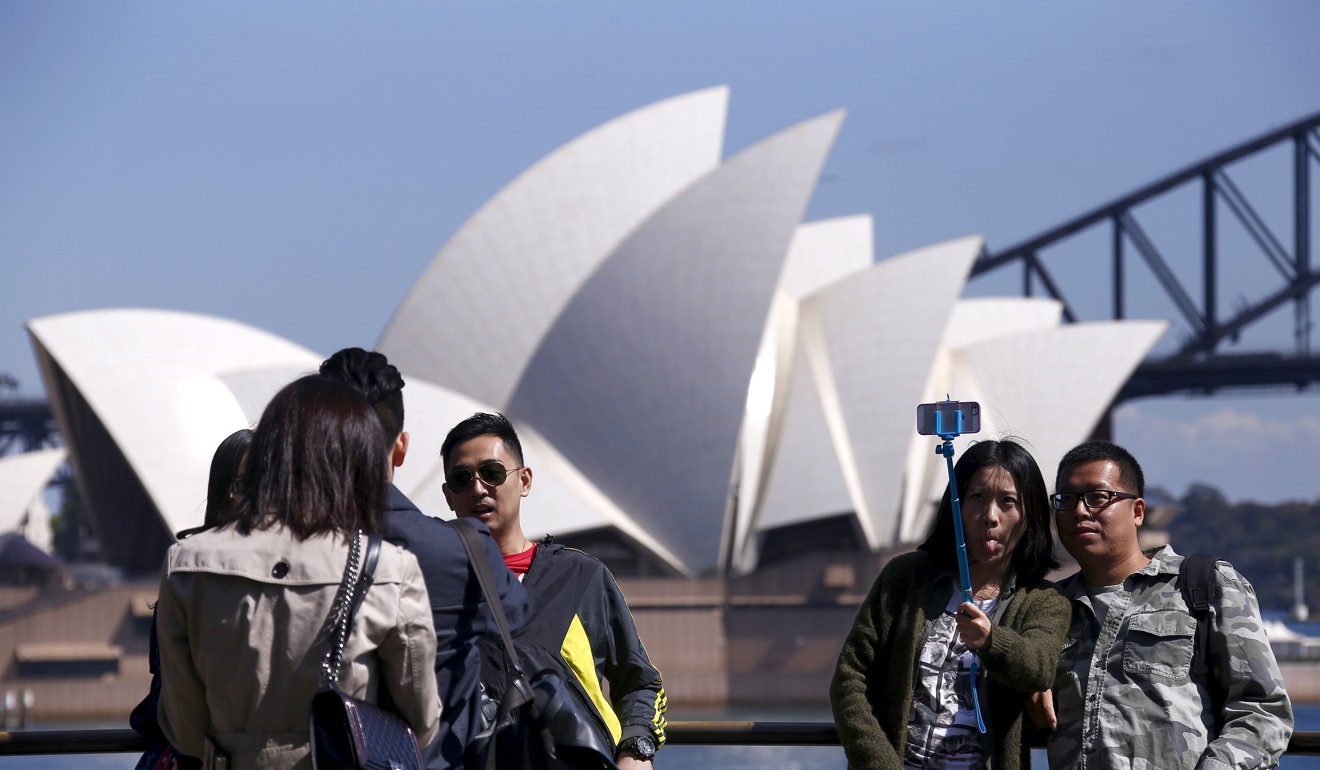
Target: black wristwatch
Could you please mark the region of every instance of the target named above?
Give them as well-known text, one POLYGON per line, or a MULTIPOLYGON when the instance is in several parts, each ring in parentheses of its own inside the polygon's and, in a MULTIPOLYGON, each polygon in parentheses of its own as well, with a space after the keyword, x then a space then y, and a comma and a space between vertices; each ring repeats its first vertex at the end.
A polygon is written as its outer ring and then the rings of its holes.
POLYGON ((656 753, 656 743, 650 735, 627 737, 619 743, 616 759, 626 751, 631 753, 643 761, 651 761, 656 753))

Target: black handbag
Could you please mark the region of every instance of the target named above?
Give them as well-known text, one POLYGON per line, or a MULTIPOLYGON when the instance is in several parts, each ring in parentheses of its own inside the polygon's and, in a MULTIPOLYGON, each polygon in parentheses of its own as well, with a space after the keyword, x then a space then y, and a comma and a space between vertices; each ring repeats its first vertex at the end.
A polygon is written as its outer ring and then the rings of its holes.
POLYGON ((469 520, 457 519, 454 523, 500 633, 510 667, 508 687, 498 700, 498 707, 489 729, 475 739, 467 751, 487 770, 617 770, 610 740, 597 725, 598 721, 559 673, 548 667, 529 677, 523 671, 520 656, 512 638, 499 596, 494 587, 494 577, 477 532, 469 520))
POLYGON ((372 704, 344 693, 337 688, 344 647, 350 631, 353 617, 374 580, 374 573, 381 549, 381 536, 372 534, 368 541, 367 553, 360 580, 356 580, 361 535, 360 531, 352 542, 343 581, 327 622, 332 625, 329 648, 322 664, 322 689, 313 697, 309 714, 312 762, 314 770, 423 770, 425 766, 413 731, 402 719, 372 704))

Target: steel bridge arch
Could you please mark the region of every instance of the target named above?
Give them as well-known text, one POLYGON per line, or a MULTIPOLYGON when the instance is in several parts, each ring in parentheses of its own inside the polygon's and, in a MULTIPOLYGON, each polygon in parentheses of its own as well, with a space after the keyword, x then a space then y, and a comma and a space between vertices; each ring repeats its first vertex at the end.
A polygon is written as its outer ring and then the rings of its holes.
POLYGON ((1174 353, 1144 361, 1114 402, 1140 397, 1178 393, 1211 393, 1221 389, 1284 386, 1304 391, 1320 382, 1320 360, 1313 356, 1311 341, 1311 296, 1320 279, 1312 264, 1313 205, 1311 196, 1312 165, 1320 160, 1320 113, 1314 114, 1197 162, 1002 251, 982 254, 972 267, 973 278, 1014 265, 1021 269, 1023 296, 1032 296, 1038 283, 1046 295, 1062 303, 1064 320, 1078 322, 1079 316, 1044 261, 1043 252, 1085 231, 1109 224, 1109 264, 1112 281, 1111 319, 1127 318, 1125 261, 1129 244, 1146 265, 1189 332, 1174 353), (1199 293, 1185 287, 1136 216, 1136 207, 1200 181, 1200 215, 1202 287, 1199 293), (1283 280, 1271 291, 1223 316, 1219 307, 1220 267, 1218 215, 1221 201, 1283 280), (1291 196, 1293 207, 1292 249, 1287 248, 1228 174, 1228 165, 1288 143, 1292 146, 1291 196), (1227 342, 1236 342, 1245 329, 1289 302, 1294 304, 1293 330, 1294 348, 1291 352, 1225 353, 1219 349, 1227 342))

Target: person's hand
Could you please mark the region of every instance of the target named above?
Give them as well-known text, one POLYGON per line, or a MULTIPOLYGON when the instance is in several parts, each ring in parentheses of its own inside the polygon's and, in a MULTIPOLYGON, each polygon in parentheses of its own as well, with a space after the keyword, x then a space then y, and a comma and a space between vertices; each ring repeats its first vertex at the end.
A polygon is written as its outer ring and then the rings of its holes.
POLYGON ((992 628, 992 624, 988 616, 974 604, 970 602, 964 602, 959 607, 955 617, 958 631, 963 641, 971 650, 979 652, 987 647, 992 628))
POLYGON ((1057 719, 1053 705, 1052 692, 1048 690, 1041 692, 1037 692, 1030 695, 1026 709, 1026 714, 1029 721, 1034 727, 1054 730, 1057 726, 1057 719))
POLYGON ((617 766, 622 770, 651 770, 652 766, 652 760, 643 760, 633 756, 630 752, 624 751, 620 755, 616 761, 617 766))

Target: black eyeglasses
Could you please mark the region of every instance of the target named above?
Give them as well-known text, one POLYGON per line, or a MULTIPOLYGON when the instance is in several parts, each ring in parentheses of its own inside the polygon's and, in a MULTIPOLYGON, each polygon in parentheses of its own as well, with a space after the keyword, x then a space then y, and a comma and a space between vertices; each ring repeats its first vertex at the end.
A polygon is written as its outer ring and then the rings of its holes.
POLYGON ((1065 493, 1055 494, 1050 497, 1051 503, 1055 509, 1063 511, 1074 509, 1079 499, 1088 510, 1097 511, 1106 507, 1116 500, 1136 499, 1140 496, 1134 494, 1109 490, 1091 490, 1081 493, 1065 493))
POLYGON ((492 487, 498 487, 505 482, 510 472, 522 470, 522 467, 512 468, 506 468, 500 461, 491 460, 478 465, 475 469, 467 468, 454 469, 446 474, 446 482, 452 492, 461 493, 465 491, 475 478, 480 478, 483 483, 492 487))

